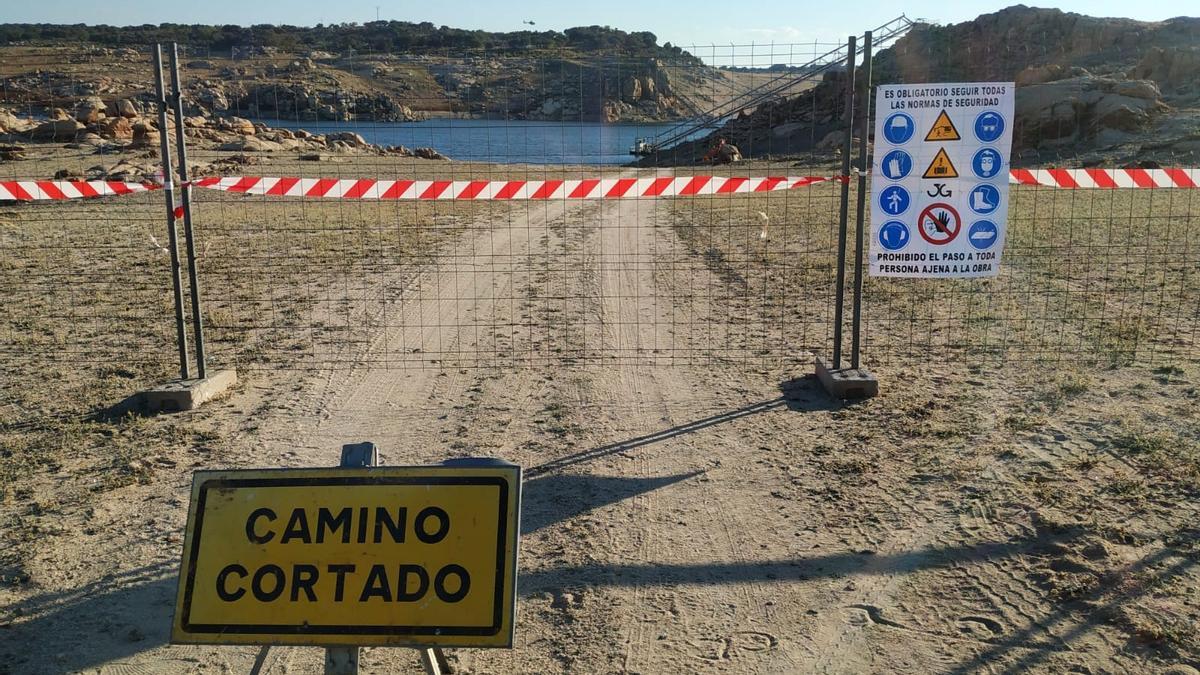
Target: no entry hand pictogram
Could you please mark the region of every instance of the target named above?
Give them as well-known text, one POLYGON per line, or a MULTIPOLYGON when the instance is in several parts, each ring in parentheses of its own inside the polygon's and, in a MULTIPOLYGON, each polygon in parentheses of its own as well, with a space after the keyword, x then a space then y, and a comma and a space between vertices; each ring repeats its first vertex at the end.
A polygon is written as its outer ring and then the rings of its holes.
POLYGON ((918 219, 917 228, 922 237, 928 242, 935 245, 944 245, 954 241, 961 229, 961 217, 954 208, 947 204, 938 202, 928 205, 921 213, 918 219))

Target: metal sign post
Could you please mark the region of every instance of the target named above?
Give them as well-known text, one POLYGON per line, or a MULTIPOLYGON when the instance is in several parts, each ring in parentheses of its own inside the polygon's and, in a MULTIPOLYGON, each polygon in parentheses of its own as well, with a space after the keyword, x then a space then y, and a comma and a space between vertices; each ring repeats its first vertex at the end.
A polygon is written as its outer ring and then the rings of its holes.
MULTIPOLYGON (((325 675, 358 675, 360 648, 356 646, 349 647, 331 647, 326 649, 325 656, 325 675)), ((340 467, 349 468, 378 466, 379 460, 378 450, 374 444, 369 442, 354 444, 344 444, 341 450, 340 467)))
POLYGON ((845 123, 845 138, 842 150, 841 189, 840 202, 834 323, 833 338, 833 355, 832 364, 834 371, 841 368, 842 333, 844 302, 845 270, 847 241, 851 158, 853 147, 855 84, 856 36, 850 36, 847 43, 845 123))
POLYGON ((154 52, 154 63, 156 79, 161 161, 163 174, 163 189, 167 213, 168 245, 171 262, 171 270, 177 339, 179 354, 181 379, 186 380, 190 378, 190 370, 184 316, 181 274, 178 250, 173 177, 169 142, 167 138, 168 128, 168 105, 164 81, 161 45, 156 45, 154 52))
POLYGON ((856 210, 856 224, 854 286, 852 317, 851 369, 860 369, 860 346, 863 280, 863 257, 865 202, 867 191, 867 180, 869 148, 872 71, 872 33, 868 31, 864 35, 862 77, 862 103, 859 107, 860 113, 860 132, 858 171, 858 186, 856 210))
MULTIPOLYGON (((878 392, 878 382, 872 374, 859 367, 859 350, 862 284, 862 257, 866 184, 867 131, 870 110, 869 105, 860 106, 860 157, 856 167, 858 171, 856 206, 855 261, 851 368, 842 368, 842 353, 849 204, 851 162, 855 122, 856 73, 857 41, 853 35, 847 41, 845 126, 846 136, 842 151, 842 184, 839 219, 832 364, 827 364, 819 355, 816 359, 815 369, 818 379, 829 394, 836 399, 860 399, 875 396, 878 392)), ((869 98, 871 49, 872 34, 867 32, 864 39, 864 86, 869 98)))
MULTIPOLYGON (((359 670, 360 647, 331 647, 326 649, 325 668, 325 675, 357 675, 359 670)), ((355 444, 344 444, 341 451, 340 467, 373 467, 379 464, 378 450, 373 443, 366 442, 355 444)), ((443 651, 438 647, 419 649, 420 659, 427 675, 439 675, 450 672, 450 666, 443 651)))
MULTIPOLYGON (((184 232, 191 300, 192 317, 198 375, 202 379, 207 377, 207 368, 204 331, 201 316, 201 299, 199 287, 192 219, 191 200, 191 190, 183 118, 182 95, 178 59, 178 46, 173 41, 170 45, 170 59, 172 88, 171 101, 173 105, 176 124, 176 139, 184 232)), ((164 164, 170 163, 164 153, 164 164)), ((162 132, 165 140, 166 129, 164 126, 162 132)))
POLYGON ((177 46, 171 42, 171 73, 172 93, 168 96, 165 83, 161 44, 156 44, 153 55, 157 89, 158 127, 163 178, 162 184, 167 212, 168 239, 177 340, 180 368, 180 379, 146 389, 138 394, 139 406, 150 412, 175 412, 194 409, 232 387, 237 381, 236 371, 230 367, 210 373, 207 367, 194 235, 192 224, 191 200, 177 46), (181 217, 183 221, 198 376, 193 380, 189 360, 177 228, 176 223, 181 217), (175 120, 175 137, 178 155, 178 180, 171 160, 169 115, 173 112, 175 120), (182 194, 182 205, 177 209, 175 203, 175 192, 178 187, 182 194))

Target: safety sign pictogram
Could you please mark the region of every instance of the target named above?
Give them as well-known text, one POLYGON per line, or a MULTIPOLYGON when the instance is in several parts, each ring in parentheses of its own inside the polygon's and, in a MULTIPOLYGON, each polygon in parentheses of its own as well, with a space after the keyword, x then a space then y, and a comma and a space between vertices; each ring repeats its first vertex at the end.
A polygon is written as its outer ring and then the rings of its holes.
POLYGON ((977 139, 985 143, 995 143, 1005 131, 1005 121, 1002 115, 998 112, 989 110, 982 113, 977 116, 974 124, 974 132, 977 139))
POLYGON ((936 119, 933 125, 925 137, 925 141, 956 141, 961 140, 961 136, 950 117, 945 110, 942 110, 936 119))
POLYGON ((990 248, 995 244, 999 237, 999 231, 995 223, 988 220, 981 220, 972 224, 968 231, 968 240, 972 247, 978 250, 986 250, 990 248))
POLYGON ((961 228, 961 219, 957 211, 947 203, 934 203, 927 206, 921 213, 918 219, 918 231, 925 240, 934 245, 944 245, 953 241, 957 236, 961 228))
POLYGON ((1003 158, 999 151, 993 148, 985 147, 976 152, 972 160, 972 168, 976 176, 983 179, 989 179, 994 177, 1001 173, 1004 168, 1003 158))
POLYGON ((885 212, 894 216, 903 214, 907 211, 911 203, 911 198, 908 192, 903 187, 893 185, 886 188, 880 192, 879 201, 881 207, 885 212))
POLYGON ((883 125, 883 135, 888 142, 894 145, 901 145, 908 142, 913 136, 915 132, 915 125, 912 117, 904 113, 895 113, 887 118, 883 125))
POLYGON ((879 242, 887 251, 897 251, 903 249, 908 243, 910 239, 910 234, 908 226, 902 222, 898 221, 889 221, 880 229, 879 236, 879 242))
POLYGON ((941 148, 936 155, 924 173, 922 178, 929 179, 938 179, 957 178, 959 175, 944 148, 941 148))
POLYGON ((893 150, 884 157, 881 165, 881 169, 884 176, 891 180, 901 180, 909 175, 913 167, 913 160, 910 154, 902 150, 893 150))
POLYGON ((969 208, 974 212, 981 215, 987 215, 992 213, 999 207, 1000 201, 1000 194, 999 189, 990 184, 979 184, 971 192, 969 196, 969 208))

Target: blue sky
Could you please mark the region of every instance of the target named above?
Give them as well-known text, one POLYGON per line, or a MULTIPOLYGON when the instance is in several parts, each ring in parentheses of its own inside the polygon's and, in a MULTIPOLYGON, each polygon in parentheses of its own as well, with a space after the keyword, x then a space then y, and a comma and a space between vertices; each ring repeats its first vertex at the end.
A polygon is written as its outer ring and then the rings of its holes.
MULTIPOLYGON (((645 0, 604 0, 589 2, 554 0, 457 0, 438 2, 388 2, 384 0, 295 0, 287 1, 205 0, 201 2, 122 2, 82 3, 70 1, 24 2, 5 0, 0 22, 23 22, 136 24, 164 22, 226 24, 287 23, 301 25, 374 21, 377 9, 381 18, 500 31, 524 29, 523 20, 534 20, 537 29, 561 29, 578 25, 602 24, 629 30, 651 30, 663 41, 689 45, 810 42, 835 40, 880 24, 900 14, 941 23, 959 22, 1015 3, 947 0, 911 0, 902 3, 874 2, 802 2, 783 0, 695 0, 688 2, 653 2, 645 0)), ((1121 16, 1149 21, 1200 12, 1194 0, 1162 0, 1138 3, 1110 0, 1056 2, 1060 9, 1098 16, 1121 16)))

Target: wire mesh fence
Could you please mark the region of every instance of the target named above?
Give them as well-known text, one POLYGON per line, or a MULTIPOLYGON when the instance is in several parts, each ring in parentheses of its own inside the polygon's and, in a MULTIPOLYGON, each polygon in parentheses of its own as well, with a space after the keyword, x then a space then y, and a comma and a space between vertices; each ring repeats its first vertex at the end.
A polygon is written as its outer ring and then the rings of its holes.
MULTIPOLYGON (((210 362, 244 368, 324 368, 366 363, 399 368, 604 364, 808 366, 813 354, 831 350, 841 181, 790 182, 796 188, 749 192, 762 177, 837 178, 844 144, 844 47, 810 44, 695 47, 651 57, 563 55, 536 51, 398 54, 192 50, 182 58, 186 132, 193 179, 220 177, 236 189, 193 188, 193 213, 210 362), (592 181, 603 195, 637 179, 624 199, 575 199, 570 192, 592 181), (690 184, 709 186, 691 195, 672 195, 690 184)), ((867 279, 863 330, 865 363, 1074 361, 1155 362, 1197 358, 1197 249, 1191 242, 1200 210, 1195 190, 1073 190, 1014 186, 1002 276, 980 281, 867 279)), ((0 325, 0 356, 6 373, 28 378, 46 362, 166 376, 176 356, 162 195, 141 195, 0 205, 0 293, 7 309, 0 325)), ((0 106, 25 127, 8 133, 0 179, 99 179, 162 182, 150 61, 134 50, 54 50, 8 47, 0 69, 0 106)), ((894 81, 922 81, 940 74, 941 57, 906 54, 878 70, 894 81)))
MULTIPOLYGON (((77 199, 59 202, 0 202, 0 382, 0 427, 26 422, 39 413, 68 414, 75 412, 65 392, 85 387, 121 398, 130 379, 151 380, 169 378, 175 350, 162 195, 144 192, 96 200, 77 199)), ((0 181, 35 179, 85 180, 142 180, 145 172, 153 173, 154 151, 143 134, 134 140, 133 122, 109 107, 112 102, 133 97, 146 86, 151 64, 145 51, 66 48, 7 47, 0 59, 0 181)), ((152 114, 139 100, 137 113, 152 114)))
POLYGON ((774 159, 768 142, 753 165, 711 163, 689 168, 630 166, 638 139, 653 139, 703 110, 727 104, 792 71, 794 93, 814 84, 795 76, 830 47, 820 45, 714 48, 708 59, 730 64, 719 70, 690 55, 673 59, 613 58, 583 60, 506 54, 400 56, 355 54, 340 65, 348 72, 392 82, 399 90, 425 76, 435 80, 429 94, 409 93, 400 107, 386 97, 348 90, 332 98, 287 79, 327 65, 266 56, 205 55, 207 68, 239 74, 229 112, 252 116, 266 126, 233 148, 192 151, 197 162, 215 162, 235 148, 244 162, 237 175, 337 180, 414 181, 413 194, 441 181, 458 181, 447 194, 477 183, 551 186, 547 199, 310 199, 268 194, 196 193, 205 279, 217 288, 240 288, 240 294, 213 293, 207 301, 216 359, 321 365, 367 361, 399 367, 623 363, 653 364, 805 360, 804 352, 828 341, 833 260, 821 256, 835 230, 837 188, 833 185, 741 196, 709 195, 611 200, 574 200, 563 186, 601 180, 604 192, 615 182, 695 175, 724 177, 797 176, 796 158, 774 159), (809 277, 804 312, 794 312, 770 286, 799 275, 809 277), (429 148, 453 161, 430 160, 429 148))
MULTIPOLYGON (((915 360, 965 360, 969 362, 1083 362, 1118 365, 1136 362, 1165 364, 1197 358, 1199 251, 1194 242, 1200 208, 1196 188, 1065 189, 1041 186, 1012 185, 1007 237, 1000 275, 990 280, 961 281, 870 279, 865 292, 865 348, 874 362, 911 362, 915 360)), ((1125 105, 1152 111, 1157 104, 1157 84, 1133 79, 1146 46, 1120 42, 1096 48, 1093 60, 1124 64, 1129 74, 1063 69, 1064 81, 1047 64, 1068 56, 1054 35, 1043 35, 1037 50, 1005 41, 980 40, 953 27, 930 27, 933 39, 898 44, 876 59, 878 79, 899 83, 1018 80, 1013 167, 1194 167, 1200 165, 1187 144, 1153 146, 1153 159, 1131 163, 1122 149, 1140 144, 1134 125, 1118 132, 1103 115, 1104 93, 1151 91, 1151 98, 1122 98, 1125 105)), ((1152 125, 1147 117, 1140 133, 1151 139, 1152 125)))

